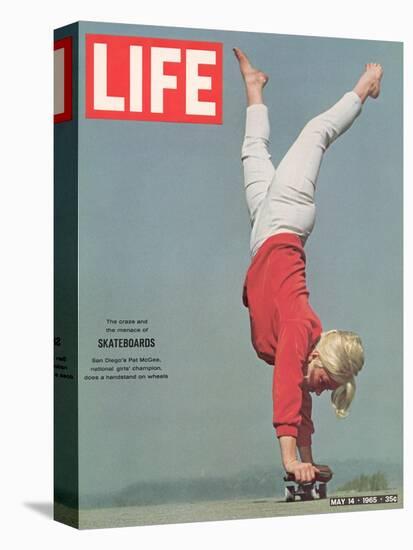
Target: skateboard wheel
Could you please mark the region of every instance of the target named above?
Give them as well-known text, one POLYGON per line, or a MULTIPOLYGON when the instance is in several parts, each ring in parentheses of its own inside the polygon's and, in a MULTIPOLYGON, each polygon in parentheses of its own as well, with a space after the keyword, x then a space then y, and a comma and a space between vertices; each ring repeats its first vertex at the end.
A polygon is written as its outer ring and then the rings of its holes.
POLYGON ((289 486, 285 487, 285 498, 286 502, 293 502, 295 499, 295 490, 294 486, 289 486))
POLYGON ((321 483, 319 486, 318 493, 319 491, 319 498, 321 499, 325 499, 327 496, 327 486, 325 483, 321 483))

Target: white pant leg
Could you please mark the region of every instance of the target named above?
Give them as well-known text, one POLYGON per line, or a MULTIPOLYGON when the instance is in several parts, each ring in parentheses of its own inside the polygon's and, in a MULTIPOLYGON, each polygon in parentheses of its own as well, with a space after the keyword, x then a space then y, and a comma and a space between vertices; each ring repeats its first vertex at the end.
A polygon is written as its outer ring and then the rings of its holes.
POLYGON ((270 134, 270 128, 267 105, 261 104, 254 104, 247 107, 246 112, 246 120, 245 135, 242 147, 241 156, 244 172, 244 183, 248 208, 252 226, 254 223, 258 209, 266 195, 275 173, 274 167, 271 161, 271 156, 268 149, 270 134))
POLYGON ((283 232, 297 233, 305 244, 315 224, 315 209, 314 198, 317 180, 324 152, 335 139, 349 128, 361 111, 361 100, 355 92, 351 91, 347 93, 331 108, 308 122, 277 168, 272 182, 256 213, 255 220, 251 236, 251 254, 255 254, 259 247, 269 236, 283 232))

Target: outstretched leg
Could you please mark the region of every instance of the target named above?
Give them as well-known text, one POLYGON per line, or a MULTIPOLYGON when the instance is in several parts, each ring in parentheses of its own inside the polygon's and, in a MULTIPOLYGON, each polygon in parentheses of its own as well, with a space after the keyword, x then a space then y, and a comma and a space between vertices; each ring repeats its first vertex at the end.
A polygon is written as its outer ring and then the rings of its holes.
POLYGON ((317 180, 324 153, 334 140, 348 129, 360 113, 362 104, 369 96, 375 98, 379 96, 382 71, 381 65, 368 64, 365 71, 352 91, 348 92, 331 108, 308 122, 277 168, 274 178, 260 207, 259 216, 252 232, 251 246, 253 255, 268 236, 278 233, 288 232, 297 233, 305 244, 315 224, 315 209, 314 198, 317 180))
POLYGON ((244 183, 248 208, 252 225, 254 224, 257 212, 267 192, 275 173, 274 167, 271 161, 271 156, 269 149, 270 128, 267 108, 263 101, 263 89, 268 80, 268 75, 252 67, 247 57, 239 48, 234 48, 235 55, 239 62, 240 69, 245 85, 247 101, 245 135, 242 146, 241 155, 244 172, 244 183))

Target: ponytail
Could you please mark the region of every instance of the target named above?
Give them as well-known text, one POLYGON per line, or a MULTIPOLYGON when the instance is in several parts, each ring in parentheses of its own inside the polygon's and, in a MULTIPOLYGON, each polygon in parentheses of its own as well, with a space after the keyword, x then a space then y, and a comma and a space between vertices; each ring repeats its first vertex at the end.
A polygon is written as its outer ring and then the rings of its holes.
POLYGON ((331 397, 332 405, 338 418, 345 418, 349 414, 348 410, 355 395, 356 387, 355 378, 363 366, 364 362, 364 352, 362 342, 359 336, 354 332, 338 330, 332 330, 322 334, 321 338, 316 348, 320 356, 313 360, 327 371, 331 378, 341 385, 333 392, 331 397))

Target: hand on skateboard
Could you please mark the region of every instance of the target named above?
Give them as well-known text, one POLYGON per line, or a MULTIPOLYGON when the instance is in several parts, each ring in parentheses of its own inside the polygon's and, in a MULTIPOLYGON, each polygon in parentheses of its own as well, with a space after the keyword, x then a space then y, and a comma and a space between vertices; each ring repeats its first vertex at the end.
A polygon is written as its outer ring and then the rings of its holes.
POLYGON ((316 476, 320 471, 316 466, 311 463, 303 462, 297 460, 293 460, 286 465, 286 470, 287 474, 291 474, 296 482, 299 483, 311 482, 315 480, 316 476))
POLYGON ((286 468, 287 476, 291 481, 295 481, 298 483, 308 483, 316 481, 320 481, 327 482, 331 480, 333 473, 329 466, 310 463, 306 463, 296 460, 289 463, 286 468))

